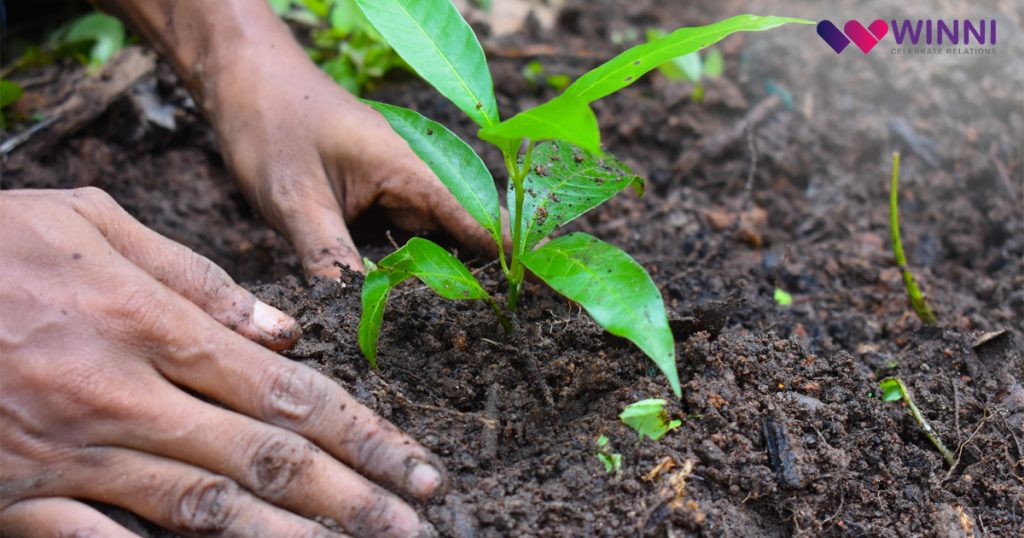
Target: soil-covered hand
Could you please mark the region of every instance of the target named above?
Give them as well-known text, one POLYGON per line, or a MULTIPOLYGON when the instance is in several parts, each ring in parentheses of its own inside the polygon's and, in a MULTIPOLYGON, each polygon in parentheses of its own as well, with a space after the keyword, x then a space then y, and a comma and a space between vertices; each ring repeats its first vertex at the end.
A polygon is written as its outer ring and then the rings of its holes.
POLYGON ((131 536, 80 499, 115 505, 181 533, 241 537, 334 536, 412 536, 425 530, 414 509, 378 484, 405 495, 425 499, 442 489, 442 475, 435 457, 318 372, 268 351, 289 346, 299 334, 295 321, 242 289, 210 261, 140 225, 100 190, 84 189, 72 191, 0 191, 0 414, 0 524, 5 536, 131 536))
POLYGON ((373 205, 381 206, 396 226, 414 233, 444 229, 468 247, 495 252, 494 240, 467 213, 444 186, 378 112, 354 98, 291 47, 269 48, 257 44, 244 50, 212 76, 211 94, 207 99, 222 151, 229 165, 249 199, 275 227, 292 241, 308 273, 337 277, 336 260, 362 271, 361 259, 345 226, 373 205))

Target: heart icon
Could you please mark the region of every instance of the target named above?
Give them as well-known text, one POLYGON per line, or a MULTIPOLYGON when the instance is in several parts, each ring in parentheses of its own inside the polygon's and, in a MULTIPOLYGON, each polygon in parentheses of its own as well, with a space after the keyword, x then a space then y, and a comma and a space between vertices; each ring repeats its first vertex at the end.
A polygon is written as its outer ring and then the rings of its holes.
POLYGON ((846 36, 856 44, 865 54, 869 53, 888 32, 888 25, 881 19, 877 19, 866 28, 858 21, 854 20, 850 20, 845 24, 844 29, 846 36))

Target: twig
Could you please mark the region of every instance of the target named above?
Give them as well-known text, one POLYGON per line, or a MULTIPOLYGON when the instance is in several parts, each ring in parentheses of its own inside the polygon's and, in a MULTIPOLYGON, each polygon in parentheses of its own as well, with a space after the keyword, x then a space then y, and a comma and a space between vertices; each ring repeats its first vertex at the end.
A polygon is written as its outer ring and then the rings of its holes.
POLYGON ((754 134, 752 125, 748 124, 746 127, 747 142, 750 162, 747 176, 744 188, 743 198, 740 210, 736 215, 731 224, 724 237, 729 238, 736 236, 740 228, 743 217, 750 209, 752 202, 752 189, 753 183, 757 169, 757 152, 754 134))
POLYGON ((487 391, 486 401, 484 412, 490 420, 491 424, 485 425, 481 431, 481 458, 484 462, 491 463, 496 460, 498 445, 498 426, 500 423, 498 412, 498 403, 500 386, 496 383, 492 383, 487 391))
POLYGON ((699 163, 719 156, 743 137, 745 130, 752 128, 765 119, 782 103, 778 94, 773 94, 750 109, 746 116, 734 125, 732 129, 713 137, 706 137, 695 147, 688 149, 677 159, 673 165, 674 172, 678 175, 686 175, 699 163))
POLYGON ((986 413, 986 414, 979 423, 977 428, 972 433, 967 440, 960 444, 957 449, 955 461, 943 479, 943 481, 948 480, 961 460, 964 449, 974 438, 980 431, 987 421, 991 418, 991 414, 986 413))
POLYGON ((960 399, 959 392, 955 377, 951 377, 950 379, 953 390, 954 400, 954 418, 958 444, 962 446, 962 438, 960 422, 960 399))

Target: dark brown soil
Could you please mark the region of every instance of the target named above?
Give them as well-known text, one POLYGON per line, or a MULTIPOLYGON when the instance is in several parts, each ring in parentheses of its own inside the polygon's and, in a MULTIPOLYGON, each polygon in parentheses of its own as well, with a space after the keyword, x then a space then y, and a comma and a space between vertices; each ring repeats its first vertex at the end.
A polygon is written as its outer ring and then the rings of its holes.
MULTIPOLYGON (((364 402, 440 454, 452 477, 449 494, 421 510, 445 536, 783 536, 1021 536, 1024 532, 1024 359, 1024 68, 1020 6, 1012 2, 918 2, 912 9, 869 0, 850 13, 812 1, 788 1, 782 9, 729 0, 698 7, 640 0, 575 1, 561 14, 556 31, 533 30, 509 40, 488 40, 500 105, 509 114, 553 95, 525 82, 519 71, 528 59, 509 52, 527 43, 552 44, 560 53, 540 59, 549 71, 575 75, 620 48, 607 40, 613 31, 705 23, 748 10, 843 21, 849 16, 998 18, 1000 39, 996 56, 932 58, 832 53, 807 26, 731 37, 725 44, 726 76, 709 84, 704 104, 688 99, 688 88, 653 75, 596 105, 606 147, 650 180, 645 199, 626 193, 571 225, 625 248, 652 272, 675 321, 683 399, 676 399, 646 357, 629 343, 606 334, 576 307, 535 282, 526 289, 515 335, 505 336, 485 305, 440 300, 422 285, 408 284, 393 293, 380 342, 380 372, 371 371, 356 345, 361 275, 346 272, 341 282, 303 283, 288 245, 260 222, 233 187, 211 139, 172 76, 161 74, 158 91, 179 108, 176 133, 143 127, 129 105, 117 107, 42 158, 10 160, 4 167, 4 187, 102 186, 147 225, 213 259, 267 300, 299 318, 305 330, 304 339, 286 355, 329 373, 364 402), (908 306, 889 246, 887 227, 888 172, 893 149, 904 152, 901 201, 903 237, 911 264, 939 317, 938 327, 922 327, 908 306), (666 398, 683 425, 658 442, 642 441, 616 418, 625 404, 651 397, 666 398), (901 405, 880 401, 877 381, 888 374, 904 378, 929 422, 961 460, 951 470, 901 405), (624 458, 621 476, 607 475, 593 451, 601 433, 624 458), (691 461, 683 498, 676 498, 669 482, 691 461), (642 477, 668 457, 676 466, 647 482, 642 477), (792 307, 781 307, 772 297, 777 286, 794 294, 792 307), (744 120, 757 110, 752 138, 744 135, 744 120), (750 190, 745 187, 754 149, 757 161, 750 190), (744 206, 751 217, 732 225, 744 206)), ((373 98, 414 107, 472 140, 472 127, 443 98, 414 80, 386 85, 373 98)), ((391 249, 378 231, 363 229, 364 254, 376 259, 391 249)), ((498 270, 472 259, 486 288, 501 291, 498 270)), ((500 164, 494 153, 478 145, 489 164, 500 164)))

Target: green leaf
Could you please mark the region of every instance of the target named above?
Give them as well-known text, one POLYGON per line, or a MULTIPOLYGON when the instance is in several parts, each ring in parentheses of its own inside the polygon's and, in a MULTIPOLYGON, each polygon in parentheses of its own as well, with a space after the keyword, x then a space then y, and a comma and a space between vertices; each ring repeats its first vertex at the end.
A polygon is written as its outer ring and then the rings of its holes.
POLYGON ((0 80, 0 109, 7 107, 20 99, 23 94, 23 89, 19 84, 6 80, 0 80))
POLYGON ((378 267, 391 271, 404 272, 416 277, 444 298, 451 299, 488 299, 489 296, 476 279, 462 263, 450 253, 438 245, 426 239, 414 237, 401 248, 378 262, 378 267))
POLYGON ((493 179, 485 164, 467 144, 441 124, 430 120, 410 109, 367 100, 366 103, 372 106, 382 114, 396 132, 406 140, 419 158, 423 160, 473 218, 487 230, 499 245, 502 239, 498 192, 493 179))
POLYGON ((461 16, 450 0, 355 0, 366 17, 394 49, 419 75, 482 127, 499 123, 497 106, 494 96, 491 76, 480 44, 469 25, 461 16))
MULTIPOLYGON (((658 66, 658 70, 667 78, 672 81, 683 80, 696 83, 701 79, 703 67, 699 51, 671 59, 658 66)), ((666 37, 667 33, 659 29, 651 29, 646 30, 647 41, 650 42, 666 37)))
POLYGON ((409 277, 415 277, 446 299, 491 299, 470 271, 451 254, 435 243, 422 238, 412 238, 404 246, 378 262, 375 266, 367 263, 367 267, 377 267, 367 274, 362 291, 362 310, 358 332, 358 341, 361 350, 374 368, 376 368, 377 342, 388 295, 391 290, 409 277))
POLYGON ((648 355, 668 379, 674 393, 681 397, 681 392, 675 360, 674 338, 668 324, 664 303, 659 291, 644 268, 619 248, 584 233, 573 233, 556 239, 531 252, 522 255, 521 260, 528 269, 561 294, 583 306, 597 323, 613 334, 629 339, 648 355))
POLYGON ((517 142, 524 138, 537 142, 545 140, 563 140, 595 152, 600 152, 600 135, 596 117, 587 103, 579 99, 562 95, 536 107, 524 111, 496 125, 480 129, 477 134, 481 139, 492 143, 500 148, 505 147, 511 142, 517 142))
POLYGON ((670 420, 665 407, 667 402, 663 399, 647 399, 626 406, 619 416, 621 421, 636 431, 642 440, 645 435, 656 442, 669 431, 682 425, 680 420, 670 420))
POLYGON ((337 56, 321 64, 321 69, 325 72, 337 83, 354 95, 359 95, 361 90, 356 69, 348 58, 341 56, 337 56))
POLYGON ((125 39, 125 32, 123 24, 116 18, 99 12, 95 12, 84 16, 73 22, 59 41, 63 45, 81 42, 91 42, 92 46, 89 56, 89 65, 93 68, 98 68, 105 64, 112 56, 123 48, 125 39))
MULTIPOLYGON (((598 155, 564 142, 544 142, 534 147, 531 170, 523 180, 524 199, 523 210, 525 228, 522 251, 529 251, 556 228, 573 220, 631 185, 642 195, 644 182, 625 165, 609 154, 598 155)), ((513 187, 510 182, 508 196, 512 222, 515 222, 515 208, 513 187)))
POLYGON ((906 391, 901 381, 897 378, 885 378, 880 383, 880 387, 883 393, 882 396, 883 401, 890 402, 903 399, 906 391))
POLYGON ((595 455, 604 465, 607 474, 620 474, 622 465, 622 454, 611 452, 612 448, 608 445, 609 441, 606 436, 600 435, 596 442, 598 448, 595 452, 595 455))
POLYGON ((376 369, 377 342, 389 291, 409 277, 408 273, 398 271, 394 272, 378 269, 368 272, 362 290, 362 310, 358 332, 358 342, 361 350, 370 363, 372 368, 376 369))
POLYGON ((730 34, 741 31, 759 31, 771 29, 789 23, 813 24, 815 22, 801 19, 750 15, 740 15, 702 27, 680 28, 663 38, 630 48, 609 61, 583 75, 567 88, 563 95, 572 95, 586 102, 597 100, 631 84, 646 73, 673 58, 692 53, 717 42, 730 34))
POLYGON ((774 294, 774 298, 777 303, 781 306, 787 307, 791 305, 793 301, 792 295, 784 290, 780 288, 775 288, 774 294))
POLYGON ((328 17, 331 27, 342 34, 343 36, 347 36, 357 29, 361 28, 365 26, 369 26, 369 23, 359 8, 356 4, 355 0, 334 0, 328 17))
POLYGON ((721 76, 724 70, 724 60, 720 51, 716 48, 709 49, 704 59, 704 64, 703 69, 705 77, 714 78, 721 76))

